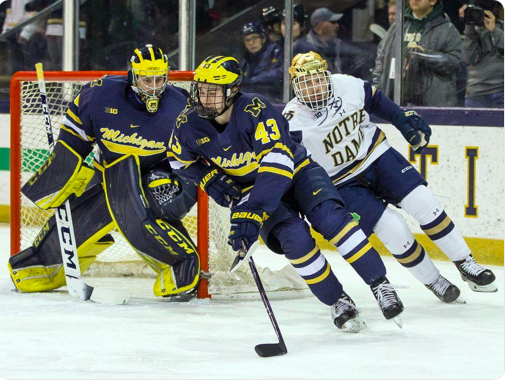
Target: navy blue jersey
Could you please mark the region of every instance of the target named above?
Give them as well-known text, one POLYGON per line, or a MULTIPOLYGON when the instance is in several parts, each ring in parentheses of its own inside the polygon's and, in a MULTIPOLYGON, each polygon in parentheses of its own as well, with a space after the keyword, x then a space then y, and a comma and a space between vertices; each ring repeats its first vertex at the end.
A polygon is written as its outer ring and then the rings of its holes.
POLYGON ((83 87, 77 97, 70 103, 61 128, 59 139, 64 140, 81 155, 85 158, 91 151, 96 143, 101 151, 101 165, 109 164, 124 155, 133 153, 139 156, 142 174, 153 165, 165 159, 166 148, 176 119, 187 103, 187 91, 171 86, 167 86, 160 101, 158 111, 150 114, 146 109, 145 104, 140 101, 132 89, 131 85, 126 76, 108 76, 93 81, 83 87))
POLYGON ((260 208, 270 214, 276 209, 280 200, 292 183, 294 172, 307 156, 306 148, 292 141, 289 134, 288 121, 265 98, 257 94, 241 94, 235 101, 231 118, 228 124, 221 130, 214 126, 212 122, 200 118, 189 105, 178 118, 169 145, 168 156, 172 167, 179 175, 199 184, 202 170, 207 166, 206 161, 220 168, 245 189, 250 189, 247 205, 260 208))

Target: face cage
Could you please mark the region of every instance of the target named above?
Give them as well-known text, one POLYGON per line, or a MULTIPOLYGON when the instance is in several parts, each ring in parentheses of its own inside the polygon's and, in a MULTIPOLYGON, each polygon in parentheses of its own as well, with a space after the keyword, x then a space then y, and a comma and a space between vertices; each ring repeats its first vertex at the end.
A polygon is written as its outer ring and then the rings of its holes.
POLYGON ((331 73, 326 70, 321 72, 306 75, 294 78, 292 82, 294 91, 299 102, 310 108, 312 111, 318 111, 325 108, 333 94, 331 83, 331 73))
POLYGON ((134 76, 133 81, 138 93, 142 99, 146 102, 149 100, 159 100, 166 87, 168 83, 168 74, 164 75, 157 75, 149 73, 145 75, 138 73, 133 72, 134 76), (147 90, 142 87, 143 86, 147 87, 146 83, 142 85, 141 82, 142 78, 152 78, 152 84, 151 89, 147 90), (159 87, 156 86, 156 80, 159 78, 164 78, 165 80, 163 85, 159 87))
POLYGON ((231 93, 231 89, 236 83, 228 85, 220 85, 194 81, 190 85, 190 104, 198 115, 200 117, 204 119, 211 120, 223 114, 230 106, 233 102, 234 97, 231 93), (200 83, 203 90, 207 91, 208 87, 215 86, 213 87, 222 86, 223 90, 220 96, 216 95, 214 99, 214 108, 205 107, 201 101, 199 91, 199 85, 200 83))

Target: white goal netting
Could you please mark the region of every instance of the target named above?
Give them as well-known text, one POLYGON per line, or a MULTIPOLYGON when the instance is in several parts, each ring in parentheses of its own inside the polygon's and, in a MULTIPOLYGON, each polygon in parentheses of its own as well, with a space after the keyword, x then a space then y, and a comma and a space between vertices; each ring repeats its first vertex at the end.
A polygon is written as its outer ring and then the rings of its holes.
MULTIPOLYGON (((248 265, 232 275, 229 270, 235 255, 227 243, 229 228, 229 210, 218 206, 213 202, 209 202, 208 218, 209 222, 209 250, 208 257, 209 265, 208 272, 213 274, 209 282, 209 294, 231 294, 257 291, 248 265)), ((21 172, 19 177, 20 185, 24 184, 45 161, 49 155, 45 124, 40 101, 40 94, 36 80, 24 80, 20 85, 20 161, 21 172)), ((97 260, 85 274, 89 276, 124 276, 155 277, 156 275, 131 248, 117 231, 110 232, 117 242, 100 255, 97 260)), ((73 100, 87 80, 60 80, 52 78, 46 78, 47 97, 54 137, 57 138, 62 120, 69 102, 73 100)), ((20 193, 20 215, 10 217, 19 219, 20 229, 19 240, 21 249, 31 246, 34 239, 53 212, 40 210, 20 193)), ((264 285, 269 291, 302 289, 303 285, 295 273, 287 268, 282 272, 272 272, 267 269, 260 269, 264 285)), ((198 226, 197 221, 197 206, 184 218, 184 224, 196 244, 198 226)), ((180 81, 171 83, 184 88, 189 87, 189 82, 180 81)), ((87 161, 90 165, 91 157, 87 161)))

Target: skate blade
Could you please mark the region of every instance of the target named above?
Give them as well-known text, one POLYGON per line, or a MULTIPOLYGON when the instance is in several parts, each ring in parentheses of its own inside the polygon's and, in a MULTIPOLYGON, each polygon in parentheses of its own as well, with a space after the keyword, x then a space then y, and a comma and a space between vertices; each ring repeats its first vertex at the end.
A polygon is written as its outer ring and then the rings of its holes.
POLYGON ((484 286, 476 285, 475 283, 467 281, 468 284, 471 290, 477 292, 497 292, 498 290, 497 286, 493 283, 484 286))
POLYGON ((344 331, 348 332, 357 333, 361 330, 366 328, 366 325, 364 321, 360 318, 358 317, 352 318, 354 319, 349 320, 342 326, 341 330, 344 331))
POLYGON ((399 314, 399 315, 389 320, 392 321, 398 326, 400 327, 398 328, 402 328, 403 327, 403 323, 402 318, 401 319, 402 314, 399 314))

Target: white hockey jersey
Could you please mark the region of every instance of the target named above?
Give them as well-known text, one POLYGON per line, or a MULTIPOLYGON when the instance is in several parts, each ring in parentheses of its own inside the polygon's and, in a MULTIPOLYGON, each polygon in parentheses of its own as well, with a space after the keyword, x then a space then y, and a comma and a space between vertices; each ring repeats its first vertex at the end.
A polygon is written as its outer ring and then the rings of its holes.
POLYGON ((375 124, 370 122, 369 114, 365 110, 365 96, 364 81, 351 76, 340 74, 331 75, 333 95, 326 108, 320 111, 314 112, 294 98, 285 107, 283 114, 289 122, 291 133, 301 139, 301 144, 305 146, 311 154, 313 159, 325 168, 333 183, 338 184, 350 179, 363 171, 387 150, 390 146, 384 134, 375 124))

